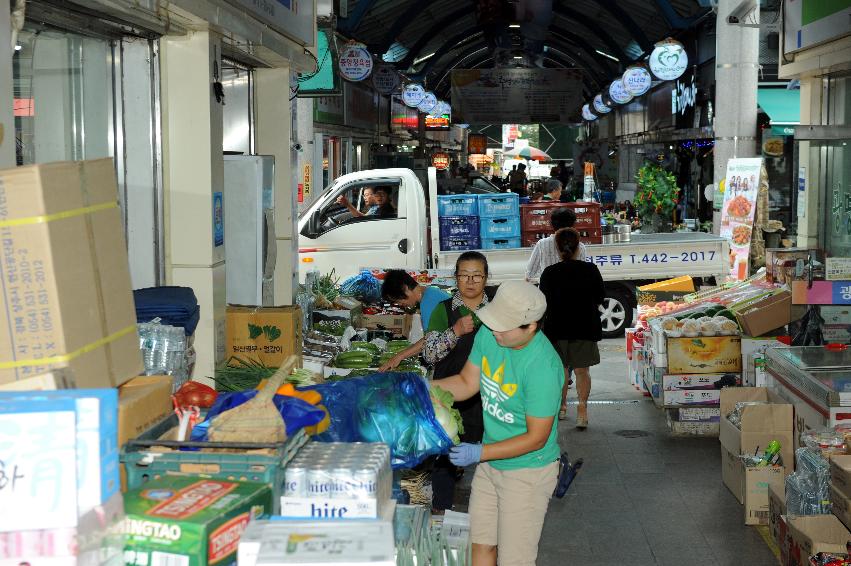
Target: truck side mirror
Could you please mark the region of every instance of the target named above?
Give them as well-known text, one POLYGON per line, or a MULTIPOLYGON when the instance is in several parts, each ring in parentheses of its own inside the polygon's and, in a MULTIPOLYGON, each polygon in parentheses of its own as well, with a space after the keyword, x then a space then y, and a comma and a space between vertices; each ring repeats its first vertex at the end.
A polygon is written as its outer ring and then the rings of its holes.
POLYGON ((310 236, 314 237, 318 234, 319 230, 320 220, 320 210, 318 209, 311 214, 310 219, 308 223, 308 231, 310 236))

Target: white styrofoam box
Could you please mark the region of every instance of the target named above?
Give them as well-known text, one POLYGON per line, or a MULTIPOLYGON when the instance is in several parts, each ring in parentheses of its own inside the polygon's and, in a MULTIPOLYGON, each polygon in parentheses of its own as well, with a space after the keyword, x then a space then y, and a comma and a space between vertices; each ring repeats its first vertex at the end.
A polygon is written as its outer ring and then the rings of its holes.
POLYGON ((720 422, 720 407, 684 407, 678 409, 678 420, 681 422, 720 422))

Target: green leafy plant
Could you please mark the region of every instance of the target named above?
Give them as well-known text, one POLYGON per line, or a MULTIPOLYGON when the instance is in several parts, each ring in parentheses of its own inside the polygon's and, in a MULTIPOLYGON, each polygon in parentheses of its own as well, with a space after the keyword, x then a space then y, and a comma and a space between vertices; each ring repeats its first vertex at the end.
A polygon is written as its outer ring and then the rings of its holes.
POLYGON ((676 184, 676 178, 673 174, 656 164, 648 162, 640 168, 636 177, 639 187, 634 200, 637 212, 644 223, 650 223, 654 215, 670 218, 679 201, 680 189, 676 184))

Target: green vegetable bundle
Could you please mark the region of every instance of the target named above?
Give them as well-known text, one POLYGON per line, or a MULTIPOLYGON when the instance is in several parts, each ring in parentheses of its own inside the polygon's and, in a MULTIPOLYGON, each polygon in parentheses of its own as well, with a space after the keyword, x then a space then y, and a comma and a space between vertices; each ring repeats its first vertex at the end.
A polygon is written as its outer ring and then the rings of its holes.
POLYGON ((334 336, 342 336, 345 330, 348 325, 344 322, 339 320, 325 320, 315 323, 313 327, 316 331, 334 336))
POLYGON ((373 367, 374 357, 372 353, 364 350, 350 350, 339 354, 338 354, 334 361, 334 367, 345 369, 361 369, 373 367))

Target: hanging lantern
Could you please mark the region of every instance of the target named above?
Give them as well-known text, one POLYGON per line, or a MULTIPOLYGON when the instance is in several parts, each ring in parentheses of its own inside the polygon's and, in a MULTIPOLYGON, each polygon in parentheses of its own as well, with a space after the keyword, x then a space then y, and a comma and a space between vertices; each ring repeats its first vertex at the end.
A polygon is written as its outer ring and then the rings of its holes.
POLYGON ((655 76, 663 80, 674 80, 680 77, 684 73, 688 66, 688 56, 682 43, 669 38, 656 44, 654 49, 651 54, 649 62, 650 69, 655 76))
POLYGON ((634 97, 642 95, 648 91, 652 85, 652 76, 648 70, 643 66, 639 65, 634 65, 627 68, 621 80, 626 91, 634 97))
POLYGON ((590 109, 589 104, 584 104, 582 108, 582 115, 585 120, 589 121, 593 121, 597 119, 597 117, 590 109))
POLYGON ((410 83, 405 86, 402 95, 402 100, 408 107, 417 108, 424 98, 426 93, 424 88, 419 83, 410 83))
POLYGON ((633 95, 627 91, 622 80, 620 79, 616 79, 609 85, 609 95, 614 102, 618 104, 624 104, 628 103, 633 99, 633 95))
POLYGON ((611 112, 611 108, 604 103, 602 95, 598 93, 593 100, 593 104, 595 111, 601 114, 606 114, 611 112))

